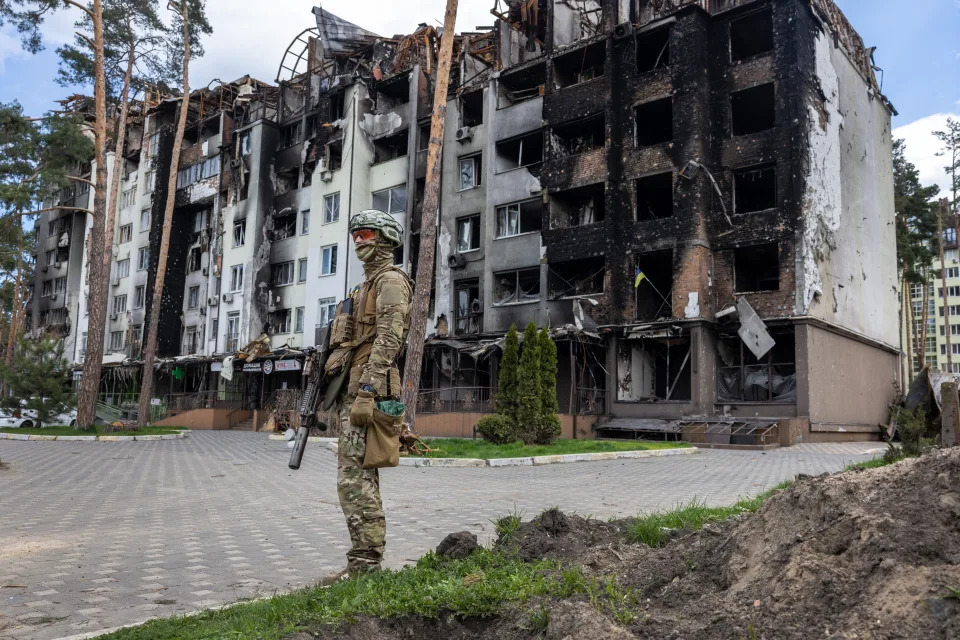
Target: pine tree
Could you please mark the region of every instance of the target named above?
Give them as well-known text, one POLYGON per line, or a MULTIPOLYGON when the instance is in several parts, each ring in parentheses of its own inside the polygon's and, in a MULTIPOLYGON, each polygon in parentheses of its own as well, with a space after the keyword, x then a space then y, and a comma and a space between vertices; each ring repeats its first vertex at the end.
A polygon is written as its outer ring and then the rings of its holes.
POLYGON ((0 364, 0 374, 10 394, 5 401, 35 411, 39 424, 48 424, 52 418, 74 406, 74 397, 70 390, 70 372, 64 360, 63 341, 46 338, 38 340, 29 340, 21 339, 11 365, 0 364))
POLYGON ((536 432, 541 418, 540 355, 540 347, 536 325, 531 321, 525 329, 518 375, 518 404, 517 425, 520 438, 527 443, 534 442, 536 438, 536 432))
POLYGON ((548 444, 561 434, 561 424, 559 416, 559 405, 557 399, 557 371, 558 367, 557 348, 547 329, 543 328, 539 334, 541 407, 541 418, 539 422, 535 440, 539 444, 548 444))
POLYGON ((496 412, 516 423, 518 415, 518 378, 519 356, 519 339, 515 326, 512 324, 506 335, 499 367, 498 380, 498 389, 496 399, 496 412))

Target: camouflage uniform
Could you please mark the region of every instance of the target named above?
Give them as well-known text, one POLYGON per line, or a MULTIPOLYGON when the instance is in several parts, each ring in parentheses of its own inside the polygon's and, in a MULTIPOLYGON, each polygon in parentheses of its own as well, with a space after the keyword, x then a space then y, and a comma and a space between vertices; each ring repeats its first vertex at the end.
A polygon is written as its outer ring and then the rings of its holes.
POLYGON ((367 427, 354 425, 351 420, 351 412, 361 385, 371 385, 376 397, 400 397, 400 377, 396 362, 409 328, 412 285, 408 276, 393 266, 392 246, 378 239, 376 251, 364 261, 365 281, 352 291, 356 321, 355 335, 363 336, 373 331, 372 327, 364 327, 364 308, 373 308, 373 304, 366 301, 368 291, 375 295, 375 334, 355 347, 347 392, 341 402, 339 412, 340 426, 337 485, 339 498, 351 538, 352 548, 347 554, 349 573, 378 568, 382 560, 385 546, 386 526, 379 489, 378 469, 363 469, 367 427))

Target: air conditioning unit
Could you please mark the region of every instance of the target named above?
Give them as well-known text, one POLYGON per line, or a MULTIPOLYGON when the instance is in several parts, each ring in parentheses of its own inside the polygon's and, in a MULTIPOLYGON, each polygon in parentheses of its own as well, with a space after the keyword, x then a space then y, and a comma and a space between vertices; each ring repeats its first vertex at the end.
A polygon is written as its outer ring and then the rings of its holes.
POLYGON ((59 261, 56 261, 54 264, 54 268, 56 269, 60 269, 62 265, 63 264, 59 261))
POLYGON ((473 129, 468 126, 458 128, 455 134, 455 139, 459 142, 463 142, 470 139, 472 137, 473 129))
POLYGON ((320 172, 320 179, 324 182, 328 182, 332 181, 333 176, 333 172, 329 170, 324 170, 320 172))
POLYGON ((57 300, 57 294, 53 293, 49 298, 51 302, 53 302, 57 300))
POLYGON ((634 30, 632 23, 628 22, 624 22, 615 26, 613 33, 614 39, 618 40, 623 39, 629 37, 633 34, 634 30))
POLYGON ((449 268, 453 269, 458 268, 463 268, 466 264, 466 259, 462 254, 456 253, 448 256, 448 264, 449 268))
POLYGON ((112 283, 111 283, 113 287, 118 287, 120 283, 120 279, 118 277, 114 277, 116 278, 113 278, 112 283))
POLYGON ((202 268, 202 274, 203 276, 207 276, 208 274, 208 269, 209 268, 206 267, 202 268))
POLYGON ((48 272, 49 266, 47 265, 45 265, 41 267, 41 271, 45 273, 48 272))
POLYGON ((205 316, 206 314, 206 307, 202 306, 199 307, 199 312, 201 316, 205 316))
POLYGON ((113 321, 119 320, 118 319, 119 315, 118 313, 112 313, 110 316, 110 320, 113 321))
POLYGON ((224 293, 222 296, 223 301, 227 303, 232 303, 233 301, 233 294, 231 293, 224 293))
POLYGON ((219 304, 219 300, 217 296, 213 296, 208 298, 208 306, 216 306, 219 304))

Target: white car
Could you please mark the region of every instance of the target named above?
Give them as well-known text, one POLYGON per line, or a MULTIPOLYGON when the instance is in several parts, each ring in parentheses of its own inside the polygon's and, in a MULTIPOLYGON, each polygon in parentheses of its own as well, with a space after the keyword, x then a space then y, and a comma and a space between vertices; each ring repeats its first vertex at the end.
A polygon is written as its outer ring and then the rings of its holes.
MULTIPOLYGON (((15 428, 31 428, 37 426, 41 426, 37 417, 36 410, 24 408, 25 402, 21 402, 22 409, 18 410, 0 409, 0 427, 15 428)), ((64 425, 72 427, 76 426, 76 421, 77 413, 75 409, 69 409, 66 411, 54 416, 44 424, 48 426, 55 425, 64 425)))

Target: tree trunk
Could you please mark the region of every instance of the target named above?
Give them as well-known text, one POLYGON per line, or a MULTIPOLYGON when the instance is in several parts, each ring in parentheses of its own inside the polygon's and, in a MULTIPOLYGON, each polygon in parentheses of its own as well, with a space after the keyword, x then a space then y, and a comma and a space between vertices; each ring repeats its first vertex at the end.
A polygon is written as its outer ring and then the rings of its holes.
POLYGON ((156 274, 148 324, 147 341, 144 350, 144 362, 142 372, 142 385, 139 399, 138 426, 148 426, 150 419, 149 411, 153 390, 153 368, 156 355, 158 326, 163 292, 173 215, 176 196, 176 188, 179 160, 189 108, 190 94, 188 71, 190 56, 190 37, 188 9, 186 0, 181 0, 180 5, 183 23, 184 50, 182 88, 183 94, 179 112, 170 165, 162 231, 156 274))
POLYGON ((12 363, 16 342, 16 337, 19 332, 19 326, 23 316, 22 305, 22 281, 24 241, 23 226, 18 214, 15 219, 18 223, 19 231, 19 237, 17 263, 17 274, 15 280, 13 299, 13 304, 10 321, 9 333, 7 338, 7 342, 5 358, 5 364, 9 367, 12 363))
POLYGON ((444 31, 441 39, 428 151, 424 202, 421 214, 420 237, 416 284, 404 371, 401 400, 405 403, 407 424, 412 431, 415 427, 416 415, 416 402, 418 396, 429 302, 434 270, 437 216, 441 177, 441 158, 447 97, 458 0, 447 0, 444 22, 444 31))
POLYGON ((929 267, 923 268, 923 281, 921 317, 921 326, 920 343, 917 350, 917 357, 919 361, 919 370, 924 366, 925 360, 927 330, 928 310, 930 275, 929 267))
POLYGON ((938 204, 938 212, 937 216, 938 226, 938 239, 939 255, 941 266, 941 292, 943 300, 944 331, 946 344, 947 371, 952 372, 952 358, 951 337, 950 314, 950 307, 947 293, 948 293, 945 258, 943 244, 943 232, 942 225, 943 207, 942 199, 938 204))
POLYGON ((89 292, 88 315, 88 339, 78 397, 77 429, 89 428, 94 424, 96 404, 99 387, 105 335, 106 295, 110 269, 104 270, 104 263, 100 258, 108 248, 104 246, 107 180, 106 151, 106 114, 105 67, 102 10, 102 0, 92 0, 92 19, 94 31, 95 73, 95 122, 94 126, 96 171, 94 193, 93 222, 89 238, 88 280, 89 292))

